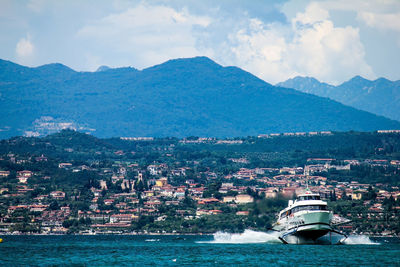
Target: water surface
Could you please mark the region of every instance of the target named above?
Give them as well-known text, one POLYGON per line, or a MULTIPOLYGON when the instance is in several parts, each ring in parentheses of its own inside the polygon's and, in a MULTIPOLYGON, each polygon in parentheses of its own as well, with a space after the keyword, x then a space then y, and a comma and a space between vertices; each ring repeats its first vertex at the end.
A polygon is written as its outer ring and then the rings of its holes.
POLYGON ((1 266, 125 266, 177 266, 181 265, 192 266, 283 266, 347 266, 351 265, 360 266, 400 266, 400 244, 397 239, 378 239, 379 244, 375 244, 362 238, 351 245, 285 245, 260 238, 263 233, 247 232, 248 236, 240 235, 219 234, 212 236, 122 236, 114 235, 102 236, 3 236, 4 242, 0 244, 0 262, 1 266), (258 241, 254 242, 255 237, 258 241))

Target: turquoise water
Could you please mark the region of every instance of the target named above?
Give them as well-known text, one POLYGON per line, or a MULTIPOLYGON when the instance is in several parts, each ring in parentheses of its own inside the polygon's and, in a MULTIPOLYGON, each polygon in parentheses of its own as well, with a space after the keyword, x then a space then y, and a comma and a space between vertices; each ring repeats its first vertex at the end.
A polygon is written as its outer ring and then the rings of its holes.
POLYGON ((400 243, 393 239, 379 239, 380 244, 374 244, 334 245, 285 245, 274 242, 255 243, 251 240, 246 241, 244 235, 224 235, 218 236, 167 236, 25 236, 3 236, 4 242, 0 244, 0 266, 126 266, 177 266, 181 265, 192 266, 275 266, 347 266, 351 265, 360 266, 400 266, 400 243))

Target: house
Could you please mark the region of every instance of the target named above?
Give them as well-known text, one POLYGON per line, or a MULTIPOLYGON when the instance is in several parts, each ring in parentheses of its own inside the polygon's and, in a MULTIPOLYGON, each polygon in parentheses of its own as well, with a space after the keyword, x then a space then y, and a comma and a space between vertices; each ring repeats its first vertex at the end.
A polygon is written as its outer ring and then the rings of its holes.
POLYGON ((167 185, 168 185, 168 179, 165 177, 163 177, 157 180, 156 181, 156 186, 163 187, 167 185))
POLYGON ((165 164, 158 164, 160 165, 152 164, 154 165, 149 165, 147 168, 148 172, 149 170, 150 175, 156 176, 157 175, 161 175, 163 171, 168 169, 168 166, 165 164))
POLYGON ((223 198, 223 202, 226 203, 230 203, 235 201, 235 197, 233 196, 226 196, 223 198))
POLYGON ((50 193, 50 196, 55 199, 59 199, 60 200, 65 198, 65 193, 61 191, 54 191, 50 193))
POLYGON ((19 183, 27 183, 28 177, 25 177, 21 176, 23 177, 18 177, 19 183))
POLYGON ((124 190, 125 189, 129 189, 130 191, 133 187, 134 189, 134 184, 135 184, 134 180, 123 179, 121 184, 121 188, 124 190))
POLYGON ((130 203, 134 204, 138 204, 139 203, 139 199, 135 197, 127 197, 126 200, 129 201, 130 201, 130 203))
POLYGON ((34 199, 34 200, 41 201, 47 198, 49 196, 47 195, 40 195, 35 198, 34 199))
POLYGON ((175 170, 171 170, 170 172, 172 176, 181 176, 182 175, 181 170, 177 169, 173 169, 175 170))
POLYGON ((174 196, 176 198, 184 198, 185 196, 185 189, 179 188, 175 191, 174 196))
POLYGON ((17 210, 22 210, 27 209, 30 207, 27 205, 19 205, 15 206, 9 206, 7 212, 10 213, 11 213, 17 210))
POLYGON ((294 196, 296 193, 296 188, 292 187, 287 187, 282 189, 282 194, 286 197, 290 197, 290 198, 294 196))
POLYGON ((93 223, 92 228, 99 229, 117 228, 125 228, 130 226, 130 224, 126 223, 107 223, 103 224, 94 224, 93 223))
POLYGON ((198 204, 201 205, 209 204, 214 203, 219 203, 220 201, 218 199, 214 198, 205 198, 207 199, 202 199, 198 201, 198 204))
POLYGON ((172 205, 177 206, 181 203, 180 202, 176 200, 172 200, 174 201, 165 201, 165 205, 168 206, 172 205))
POLYGON ((203 195, 204 189, 205 191, 204 187, 197 187, 189 189, 190 191, 193 196, 202 197, 203 195))
POLYGON ((149 191, 145 191, 143 192, 145 197, 150 197, 154 196, 154 192, 151 190, 147 190, 149 191))
POLYGON ((102 190, 107 190, 108 188, 107 189, 107 184, 105 180, 100 180, 99 183, 100 181, 100 186, 102 190))
POLYGON ((114 152, 115 155, 119 155, 120 156, 125 155, 124 151, 123 150, 119 150, 114 152))
POLYGON ((42 212, 46 210, 49 206, 50 205, 30 205, 30 211, 33 212, 42 212))
POLYGON ((222 184, 219 190, 220 193, 225 194, 230 190, 234 189, 235 188, 233 184, 234 183, 222 183, 222 184))
POLYGON ((169 187, 163 187, 160 192, 161 197, 162 196, 169 197, 173 197, 174 193, 173 188, 169 187))
POLYGON ((112 205, 113 204, 115 200, 113 199, 105 199, 104 202, 105 205, 112 205))
POLYGON ((72 167, 72 164, 70 163, 59 163, 58 167, 61 168, 65 168, 66 169, 72 167))
POLYGON ((233 162, 236 163, 248 164, 249 163, 248 159, 244 158, 231 158, 227 159, 233 162))
POLYGON ((236 215, 241 216, 248 216, 249 215, 249 211, 238 211, 237 210, 236 215))
POLYGON ((362 193, 360 192, 353 192, 351 195, 352 200, 361 200, 362 198, 362 193))
POLYGON ((42 161, 47 162, 48 158, 47 160, 47 156, 46 158, 43 154, 39 157, 37 157, 34 159, 38 162, 44 162, 42 161))
POLYGON ((328 169, 343 170, 350 170, 351 164, 343 165, 331 165, 329 162, 325 164, 325 167, 328 169))
POLYGON ((31 188, 28 188, 30 187, 23 185, 25 186, 17 186, 17 192, 20 193, 24 193, 22 194, 29 192, 29 191, 33 191, 35 189, 31 188))
POLYGON ((121 202, 115 205, 116 207, 117 208, 121 210, 127 209, 127 203, 123 202, 121 202))
POLYGON ((156 208, 162 204, 161 201, 160 201, 157 199, 153 200, 145 202, 144 201, 144 206, 148 208, 156 208))
POLYGON ((196 215, 197 217, 205 215, 208 215, 208 210, 201 209, 197 209, 199 210, 196 210, 196 215))
POLYGON ((200 209, 196 210, 196 216, 199 217, 205 215, 215 215, 220 214, 223 212, 220 210, 209 210, 200 209))
POLYGON ((32 177, 33 173, 31 171, 25 170, 23 171, 18 171, 17 174, 18 177, 24 177, 28 178, 32 177))
POLYGON ((130 224, 132 221, 137 219, 139 217, 133 214, 114 214, 110 216, 110 223, 121 223, 130 224))
POLYGON ((278 193, 277 192, 278 189, 276 188, 269 188, 263 191, 265 194, 265 198, 276 198, 278 193))
POLYGON ((223 212, 220 210, 211 210, 210 209, 209 214, 214 215, 220 214, 223 212))
POLYGON ((235 202, 238 204, 242 204, 251 203, 255 200, 254 199, 252 196, 245 194, 240 194, 235 197, 235 202))
POLYGON ((391 160, 390 164, 394 166, 398 166, 399 168, 400 164, 400 160, 391 160))
POLYGON ((0 171, 0 177, 6 177, 10 175, 10 171, 0 171))
POLYGON ((118 175, 114 174, 113 176, 112 174, 111 180, 114 185, 116 182, 124 179, 124 176, 122 175, 118 175))
POLYGON ((280 168, 279 171, 281 173, 288 173, 293 175, 302 173, 304 172, 302 167, 296 167, 292 168, 288 167, 282 167, 284 168, 280 168))

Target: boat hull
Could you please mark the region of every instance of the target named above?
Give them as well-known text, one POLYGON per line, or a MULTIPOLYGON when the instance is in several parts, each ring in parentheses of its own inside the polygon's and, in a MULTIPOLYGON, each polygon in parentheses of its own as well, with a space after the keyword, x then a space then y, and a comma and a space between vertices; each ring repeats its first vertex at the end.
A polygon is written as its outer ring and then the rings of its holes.
POLYGON ((312 242, 321 237, 325 235, 332 230, 330 223, 332 216, 331 212, 325 211, 307 211, 292 217, 288 217, 280 221, 274 226, 274 230, 278 231, 282 233, 282 237, 287 240, 288 243, 307 243, 312 242))
POLYGON ((324 228, 326 229, 316 230, 306 230, 298 231, 293 235, 300 237, 304 239, 308 239, 315 240, 323 236, 328 233, 331 229, 330 228, 328 229, 324 228))

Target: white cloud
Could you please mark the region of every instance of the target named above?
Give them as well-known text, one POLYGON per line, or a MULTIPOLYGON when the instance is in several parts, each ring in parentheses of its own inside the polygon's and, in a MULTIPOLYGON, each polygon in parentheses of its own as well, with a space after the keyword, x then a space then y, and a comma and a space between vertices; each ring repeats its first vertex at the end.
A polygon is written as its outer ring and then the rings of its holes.
MULTIPOLYGON (((186 9, 178 10, 165 6, 153 6, 144 4, 143 3, 119 13, 112 14, 81 28, 77 34, 78 38, 82 38, 89 41, 93 41, 97 44, 118 53, 122 53, 132 60, 135 67, 146 67, 172 58, 196 56, 201 54, 196 48, 196 39, 194 36, 194 28, 206 28, 212 20, 208 17, 191 15, 186 9)), ((98 66, 92 66, 93 69, 98 66)))
MULTIPOLYGON (((211 13, 207 16, 193 15, 185 8, 178 10, 167 6, 140 4, 106 16, 83 27, 78 32, 77 37, 89 43, 88 47, 99 46, 99 51, 110 50, 112 55, 123 55, 129 62, 124 64, 140 68, 157 64, 172 58, 208 55, 218 62, 243 68, 271 83, 276 83, 297 75, 312 76, 325 82, 338 83, 357 74, 370 78, 376 77, 364 58, 365 53, 360 37, 358 28, 349 26, 343 27, 335 26, 325 2, 321 3, 311 2, 305 8, 303 12, 297 12, 286 24, 278 22, 266 23, 259 19, 246 16, 231 19, 218 17, 220 12, 211 13)), ((103 53, 96 53, 96 49, 84 53, 92 56, 87 61, 88 69, 95 70, 99 64, 116 65, 114 59, 103 53), (96 54, 96 60, 92 59, 96 54)))
POLYGON ((315 4, 321 6, 327 10, 352 11, 357 14, 357 19, 365 24, 370 27, 379 29, 383 30, 387 30, 400 31, 400 1, 396 0, 354 0, 350 1, 346 0, 327 0, 329 1, 314 2, 309 5, 315 4))
POLYGON ((27 7, 33 11, 39 13, 43 10, 45 3, 45 1, 43 0, 31 0, 27 3, 27 7))
POLYGON ((365 22, 368 26, 376 28, 385 30, 389 30, 400 31, 400 12, 396 13, 384 14, 378 14, 371 12, 359 12, 358 17, 360 19, 365 22))
POLYGON ((319 3, 313 2, 306 7, 306 9, 304 13, 297 13, 295 18, 291 21, 295 23, 307 24, 311 24, 316 22, 323 21, 329 18, 329 12, 321 7, 319 3))
POLYGON ((373 71, 364 59, 365 53, 360 38, 358 29, 350 26, 342 27, 335 26, 329 15, 329 11, 316 3, 310 3, 303 12, 298 12, 291 20, 291 24, 274 23, 266 24, 256 19, 250 19, 246 26, 230 35, 230 63, 242 67, 269 82, 275 83, 297 75, 312 76, 320 80, 336 84, 343 81, 343 77, 348 78, 357 75, 362 75, 366 77, 374 77, 373 71))
POLYGON ((25 38, 21 38, 16 45, 16 51, 15 49, 18 58, 22 59, 26 59, 32 56, 34 51, 34 46, 32 42, 30 40, 29 36, 25 38))
POLYGON ((1 57, 32 65, 37 65, 58 61, 80 70, 96 70, 100 64, 115 67, 128 65, 139 68, 148 67, 172 58, 205 55, 224 65, 233 65, 246 69, 268 82, 275 83, 297 75, 313 76, 325 82, 342 82, 354 75, 362 75, 368 78, 375 78, 374 73, 393 79, 399 79, 398 74, 400 35, 400 0, 290 0, 284 3, 276 0, 266 5, 264 0, 233 3, 229 1, 134 0, 103 0, 71 1, 29 0, 21 1, 1 0, 0 17, 6 18, 1 21, 0 33, 2 44, 1 57), (28 31, 34 38, 24 37, 28 31))

